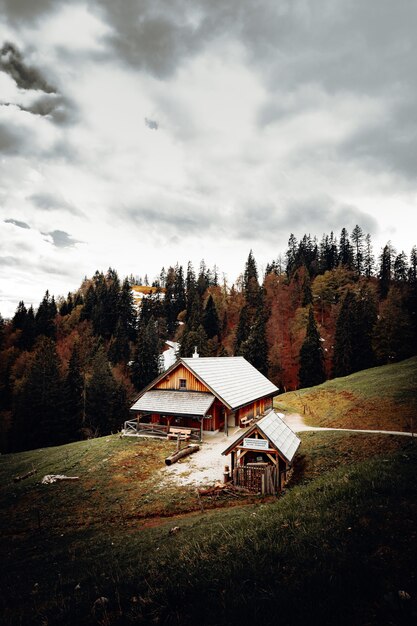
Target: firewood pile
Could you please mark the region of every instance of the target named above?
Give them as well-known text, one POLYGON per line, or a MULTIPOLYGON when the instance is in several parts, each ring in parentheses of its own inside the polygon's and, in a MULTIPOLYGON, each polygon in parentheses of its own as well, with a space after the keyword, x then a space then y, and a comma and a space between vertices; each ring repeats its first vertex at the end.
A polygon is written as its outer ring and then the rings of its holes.
POLYGON ((252 495, 254 493, 243 487, 237 486, 230 482, 226 483, 217 482, 213 487, 202 489, 197 489, 199 497, 212 497, 210 498, 228 497, 230 496, 238 498, 239 497, 245 497, 248 495, 252 495))

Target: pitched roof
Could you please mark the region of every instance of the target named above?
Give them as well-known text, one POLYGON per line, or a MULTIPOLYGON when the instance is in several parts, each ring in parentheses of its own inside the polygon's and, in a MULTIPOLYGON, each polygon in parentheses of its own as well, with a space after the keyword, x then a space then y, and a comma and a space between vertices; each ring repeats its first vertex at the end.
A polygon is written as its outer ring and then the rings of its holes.
POLYGON ((275 411, 271 410, 267 415, 258 421, 236 439, 222 454, 226 455, 244 439, 249 437, 256 429, 266 437, 275 449, 289 462, 290 464, 301 442, 297 436, 285 423, 278 415, 275 411))
POLYGON ((238 357, 213 357, 183 358, 179 360, 222 401, 231 409, 235 409, 268 395, 276 395, 280 390, 243 357, 238 357))
POLYGON ((182 415, 199 416, 204 416, 207 412, 215 399, 214 395, 204 392, 160 390, 150 390, 140 397, 131 408, 131 410, 162 414, 166 415, 182 413, 182 415))

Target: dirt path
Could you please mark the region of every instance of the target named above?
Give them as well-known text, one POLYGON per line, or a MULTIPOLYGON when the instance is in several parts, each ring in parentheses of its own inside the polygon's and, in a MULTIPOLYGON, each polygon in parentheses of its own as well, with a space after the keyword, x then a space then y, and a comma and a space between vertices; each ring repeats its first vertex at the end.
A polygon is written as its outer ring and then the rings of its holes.
POLYGON ((366 433, 372 433, 407 436, 412 437, 417 435, 414 433, 399 431, 371 430, 338 428, 316 427, 305 424, 303 417, 299 413, 284 415, 284 421, 294 432, 317 431, 334 431, 366 433))
POLYGON ((235 430, 227 436, 223 433, 209 434, 204 434, 205 440, 200 445, 199 451, 181 460, 173 465, 164 467, 161 471, 161 480, 172 480, 179 485, 192 485, 199 486, 213 484, 217 481, 222 481, 223 477, 224 466, 229 464, 229 457, 222 456, 222 452, 227 448, 234 439, 239 428, 235 430))
MULTIPOLYGON (((205 434, 205 441, 201 443, 199 451, 170 466, 166 466, 160 470, 160 476, 161 482, 167 484, 186 485, 198 487, 213 484, 217 481, 222 481, 223 477, 224 465, 230 465, 230 458, 221 454, 243 429, 236 428, 227 436, 223 433, 205 434)), ((408 436, 414 436, 410 432, 352 429, 317 427, 307 425, 300 414, 294 413, 283 416, 284 421, 294 432, 317 431, 333 431, 367 433, 408 436)))

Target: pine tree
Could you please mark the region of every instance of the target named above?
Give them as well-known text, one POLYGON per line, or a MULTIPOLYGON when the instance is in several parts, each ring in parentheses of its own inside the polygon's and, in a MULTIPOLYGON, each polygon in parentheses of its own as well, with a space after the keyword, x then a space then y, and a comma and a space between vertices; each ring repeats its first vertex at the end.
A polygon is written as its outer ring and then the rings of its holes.
POLYGON ((354 339, 355 348, 353 366, 353 371, 357 371, 369 368, 375 365, 375 359, 372 342, 374 328, 377 321, 377 308, 373 292, 366 286, 362 288, 356 301, 356 313, 357 317, 356 324, 356 331, 354 339))
POLYGON ((128 335, 125 326, 119 318, 115 332, 111 339, 108 351, 108 358, 112 364, 123 363, 128 363, 130 356, 130 345, 128 335))
POLYGON ((334 345, 333 372, 335 377, 350 375, 354 370, 356 344, 355 344, 357 315, 356 314, 356 301, 353 293, 350 289, 343 298, 339 314, 337 318, 334 345))
POLYGON ((19 302, 19 303, 15 313, 12 319, 12 326, 13 330, 19 330, 23 329, 27 314, 27 309, 25 305, 23 300, 19 302))
POLYGON ((234 355, 241 355, 241 347, 244 342, 248 339, 250 331, 250 314, 248 305, 244 305, 240 312, 239 321, 237 327, 234 345, 234 355))
POLYGON ((36 353, 26 378, 18 390, 15 399, 15 417, 13 431, 14 449, 19 450, 37 448, 43 446, 60 444, 65 442, 66 433, 63 427, 63 384, 60 373, 60 365, 54 341, 47 337, 43 336, 38 341, 36 353))
POLYGON ((381 299, 385 299, 387 297, 388 293, 391 283, 393 271, 393 257, 395 253, 390 241, 384 247, 381 253, 380 258, 380 264, 378 276, 379 280, 379 290, 381 299))
POLYGON ((160 371, 160 349, 157 324, 152 317, 146 325, 141 324, 139 327, 135 358, 132 367, 132 381, 137 390, 140 390, 147 386, 151 381, 159 375, 160 371))
POLYGON ((80 432, 83 422, 84 396, 84 378, 81 369, 81 365, 79 352, 77 344, 74 344, 68 367, 68 371, 64 381, 63 398, 63 414, 64 418, 63 430, 65 433, 65 441, 74 441, 80 438, 80 432))
POLYGON ((370 234, 367 234, 365 238, 364 261, 364 271, 365 277, 369 279, 373 276, 374 270, 375 261, 373 253, 370 234))
POLYGON ((207 336, 202 325, 201 325, 195 330, 189 330, 186 328, 181 338, 179 355, 182 357, 192 357, 194 353, 195 348, 197 348, 197 353, 202 357, 209 356, 210 349, 209 348, 207 336))
POLYGON ((116 430, 119 425, 115 413, 115 404, 117 389, 117 385, 112 373, 106 354, 102 346, 98 350, 93 360, 91 377, 87 385, 86 392, 86 424, 91 430, 93 434, 100 435, 110 434, 111 430, 116 430))
POLYGON ((294 270, 296 261, 298 245, 295 236, 291 233, 288 243, 288 248, 286 254, 286 269, 287 277, 289 278, 294 270))
POLYGON ((134 341, 136 334, 136 323, 137 319, 133 296, 131 288, 128 280, 126 277, 122 285, 118 298, 118 303, 117 307, 118 313, 118 322, 116 325, 116 333, 118 324, 122 328, 128 340, 134 341))
POLYGON ((342 228, 339 243, 339 264, 347 268, 348 269, 352 269, 353 265, 353 252, 352 247, 349 241, 349 236, 346 228, 342 228))
POLYGON ((317 327, 314 316, 313 308, 310 305, 309 314, 306 332, 306 336, 301 348, 300 355, 299 384, 301 388, 314 386, 323 383, 326 378, 324 364, 324 355, 320 340, 320 336, 317 327))
POLYGON ((255 260, 251 249, 245 266, 243 280, 244 292, 247 304, 251 307, 257 307, 259 299, 259 290, 260 290, 258 278, 258 273, 255 260))
POLYGON ((57 312, 57 308, 55 302, 54 297, 49 295, 49 291, 46 291, 45 295, 39 306, 35 316, 36 330, 36 336, 42 335, 50 338, 55 339, 56 335, 56 331, 55 320, 57 312))
POLYGON ((268 359, 268 347, 266 337, 266 318, 262 306, 260 306, 257 313, 254 323, 250 329, 248 337, 241 345, 240 351, 241 355, 263 374, 267 376, 269 364, 268 359))
POLYGON ((394 281, 404 283, 407 281, 408 275, 408 269, 407 256, 403 250, 401 253, 396 256, 394 261, 393 268, 393 275, 394 281))
POLYGON ((353 264, 356 272, 359 277, 363 274, 364 266, 364 235, 362 230, 360 226, 356 225, 353 230, 351 234, 351 238, 353 251, 353 264))
POLYGON ((219 318, 217 312, 216 306, 213 299, 212 295, 210 294, 208 299, 206 305, 203 316, 203 326, 207 336, 209 340, 216 336, 219 336, 220 332, 219 327, 219 318))
POLYGON ((379 364, 389 363, 401 360, 415 354, 415 335, 412 321, 409 314, 404 305, 404 298, 401 290, 397 287, 391 287, 386 299, 381 306, 379 318, 376 324, 373 340, 375 353, 379 364))

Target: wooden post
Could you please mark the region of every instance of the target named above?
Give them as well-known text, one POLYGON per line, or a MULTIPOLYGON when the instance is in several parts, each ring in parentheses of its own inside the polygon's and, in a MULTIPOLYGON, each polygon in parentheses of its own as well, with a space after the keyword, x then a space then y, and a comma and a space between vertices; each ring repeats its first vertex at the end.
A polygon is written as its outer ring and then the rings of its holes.
POLYGON ((203 419, 205 418, 201 417, 200 420, 200 444, 203 440, 203 419))

